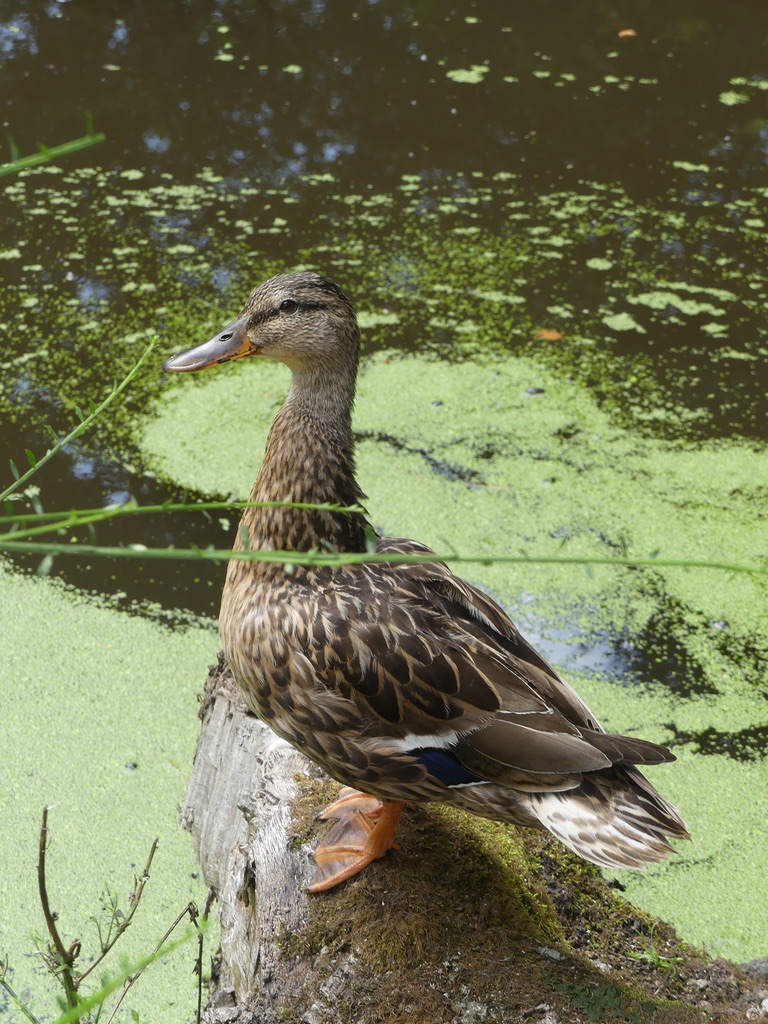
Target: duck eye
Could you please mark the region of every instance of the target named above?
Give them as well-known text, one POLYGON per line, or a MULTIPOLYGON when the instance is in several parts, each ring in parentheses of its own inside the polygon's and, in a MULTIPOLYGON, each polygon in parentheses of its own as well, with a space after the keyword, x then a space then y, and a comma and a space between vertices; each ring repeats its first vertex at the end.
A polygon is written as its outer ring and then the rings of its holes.
POLYGON ((297 308, 298 304, 295 300, 291 299, 286 299, 281 302, 279 307, 280 311, 290 313, 294 312, 297 308))

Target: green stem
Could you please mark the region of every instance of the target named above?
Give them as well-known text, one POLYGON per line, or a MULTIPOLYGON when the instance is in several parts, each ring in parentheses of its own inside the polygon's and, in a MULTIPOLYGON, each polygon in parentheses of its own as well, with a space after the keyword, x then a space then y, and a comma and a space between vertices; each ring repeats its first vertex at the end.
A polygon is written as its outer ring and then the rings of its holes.
POLYGON ((85 1016, 91 1009, 104 1003, 108 996, 138 972, 143 971, 145 967, 157 960, 168 956, 177 948, 197 935, 194 929, 190 930, 173 942, 159 948, 149 956, 142 958, 122 971, 90 996, 82 998, 78 1006, 69 1009, 57 1018, 53 1024, 73 1024, 85 1016))
POLYGON ((79 527, 110 519, 120 515, 151 514, 221 510, 237 511, 252 507, 282 507, 324 509, 346 513, 359 513, 363 511, 358 507, 346 507, 328 503, 320 505, 286 501, 276 502, 216 502, 185 504, 166 504, 143 506, 130 503, 104 506, 100 508, 39 513, 33 512, 4 516, 0 516, 0 524, 10 523, 15 525, 32 521, 38 525, 14 530, 0 535, 0 543, 5 540, 19 541, 23 538, 42 535, 46 533, 79 527))
POLYGON ((41 1024, 40 1018, 35 1017, 23 1002, 6 980, 4 976, 0 975, 0 986, 10 997, 16 1006, 32 1024, 41 1024))
POLYGON ((722 571, 768 577, 768 567, 697 559, 642 558, 518 555, 460 555, 455 553, 405 554, 389 553, 300 551, 264 551, 254 550, 149 548, 138 544, 125 547, 103 547, 98 545, 46 543, 8 540, 7 536, 0 536, 0 551, 48 555, 75 555, 91 557, 161 559, 176 561, 227 561, 231 559, 311 566, 336 566, 367 563, 420 564, 436 561, 453 563, 496 564, 549 564, 595 566, 701 569, 722 571))
MULTIPOLYGON (((158 955, 166 941, 185 916, 189 916, 196 930, 198 930, 197 921, 198 913, 195 903, 190 903, 183 909, 163 936, 153 952, 153 956, 158 955)), ((139 978, 148 964, 143 964, 137 972, 126 979, 123 990, 112 1009, 105 1024, 111 1024, 122 1002, 129 991, 139 978)))
POLYGON ((0 165, 0 176, 11 174, 23 169, 49 162, 54 159, 95 145, 105 140, 105 135, 101 133, 94 133, 92 129, 92 115, 86 111, 86 135, 74 140, 51 148, 39 143, 39 152, 25 157, 20 157, 13 141, 10 141, 12 161, 0 165))
POLYGON ((106 398, 76 425, 64 438, 60 440, 39 459, 10 486, 0 493, 0 503, 19 491, 37 470, 62 450, 65 446, 83 433, 93 422, 128 386, 136 376, 141 366, 155 347, 156 341, 152 340, 123 380, 113 388, 106 398))

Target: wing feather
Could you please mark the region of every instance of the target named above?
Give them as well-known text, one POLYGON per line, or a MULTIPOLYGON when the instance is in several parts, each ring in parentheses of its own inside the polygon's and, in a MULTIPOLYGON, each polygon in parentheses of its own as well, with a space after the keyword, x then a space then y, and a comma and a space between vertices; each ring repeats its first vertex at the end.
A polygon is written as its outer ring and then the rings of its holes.
MULTIPOLYGON (((361 706, 367 734, 400 739, 412 737, 414 751, 451 744, 452 753, 466 769, 484 779, 523 789, 569 789, 579 784, 583 773, 598 771, 614 764, 658 763, 673 758, 666 749, 646 741, 606 734, 581 699, 525 640, 505 612, 486 594, 454 576, 442 562, 413 564, 372 563, 355 569, 355 615, 337 601, 341 588, 327 591, 320 615, 313 622, 313 639, 323 655, 315 660, 316 675, 328 687, 361 706)), ((384 553, 429 553, 429 548, 412 541, 381 539, 377 549, 384 553)))

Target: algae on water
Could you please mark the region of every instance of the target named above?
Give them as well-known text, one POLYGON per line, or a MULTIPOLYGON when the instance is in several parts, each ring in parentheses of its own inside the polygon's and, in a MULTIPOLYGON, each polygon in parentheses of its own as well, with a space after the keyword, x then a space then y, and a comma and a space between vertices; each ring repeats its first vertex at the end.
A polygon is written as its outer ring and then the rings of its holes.
MULTIPOLYGON (((176 182, 170 175, 47 167, 21 173, 6 187, 20 242, 4 251, 4 280, 0 288, 0 321, 5 326, 6 360, 15 370, 0 387, 0 415, 35 425, 71 412, 126 370, 146 332, 162 332, 172 346, 215 331, 264 277, 304 265, 333 275, 378 324, 368 344, 433 351, 452 361, 491 351, 527 352, 590 388, 619 422, 657 435, 701 437, 728 435, 763 437, 767 405, 759 372, 766 353, 761 320, 768 297, 761 214, 764 199, 760 189, 743 188, 736 203, 711 203, 697 187, 718 173, 683 164, 670 168, 665 202, 638 204, 617 186, 583 181, 576 190, 533 195, 513 173, 457 175, 438 181, 406 173, 390 194, 372 188, 345 195, 331 174, 301 176, 290 189, 229 180, 203 170, 190 182, 176 182), (27 359, 31 334, 57 359, 27 359), (300 226, 301 250, 286 252, 285 240, 300 226)), ((121 432, 158 387, 156 370, 143 373, 123 413, 114 412, 104 429, 121 432)))
MULTIPOLYGON (((0 794, 0 812, 8 833, 0 848, 0 949, 12 968, 8 978, 17 992, 31 992, 35 1013, 54 1013, 59 989, 48 977, 34 953, 46 933, 37 887, 37 849, 43 806, 50 806, 47 876, 49 898, 66 945, 80 937, 85 960, 99 951, 94 917, 103 920, 103 890, 115 891, 124 913, 155 836, 160 840, 147 887, 133 923, 103 967, 104 973, 118 973, 126 956, 132 962, 150 954, 168 927, 191 899, 202 909, 207 895, 189 836, 178 826, 177 809, 184 795, 198 728, 196 697, 218 644, 213 628, 176 631, 107 608, 49 580, 27 579, 0 566, 0 630, 4 643, 3 758, 14 770, 5 772, 0 794)), ((192 971, 196 944, 188 943, 166 960, 149 967, 126 1001, 144 1019, 184 1020, 191 1016, 198 996, 192 971)), ((210 934, 208 951, 215 949, 216 935, 210 934)), ((100 972, 88 992, 100 987, 100 972)))

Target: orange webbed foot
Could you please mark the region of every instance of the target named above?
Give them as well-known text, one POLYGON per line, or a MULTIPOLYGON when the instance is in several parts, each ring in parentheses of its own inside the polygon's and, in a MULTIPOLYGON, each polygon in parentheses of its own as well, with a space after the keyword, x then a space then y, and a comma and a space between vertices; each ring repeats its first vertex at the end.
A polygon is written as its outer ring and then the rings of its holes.
POLYGON ((394 832, 403 808, 403 802, 388 801, 382 802, 374 797, 345 786, 340 792, 340 798, 317 816, 322 819, 337 819, 313 854, 318 869, 309 887, 308 892, 320 892, 331 888, 361 871, 374 860, 383 857, 389 849, 399 848, 394 839, 394 832))

